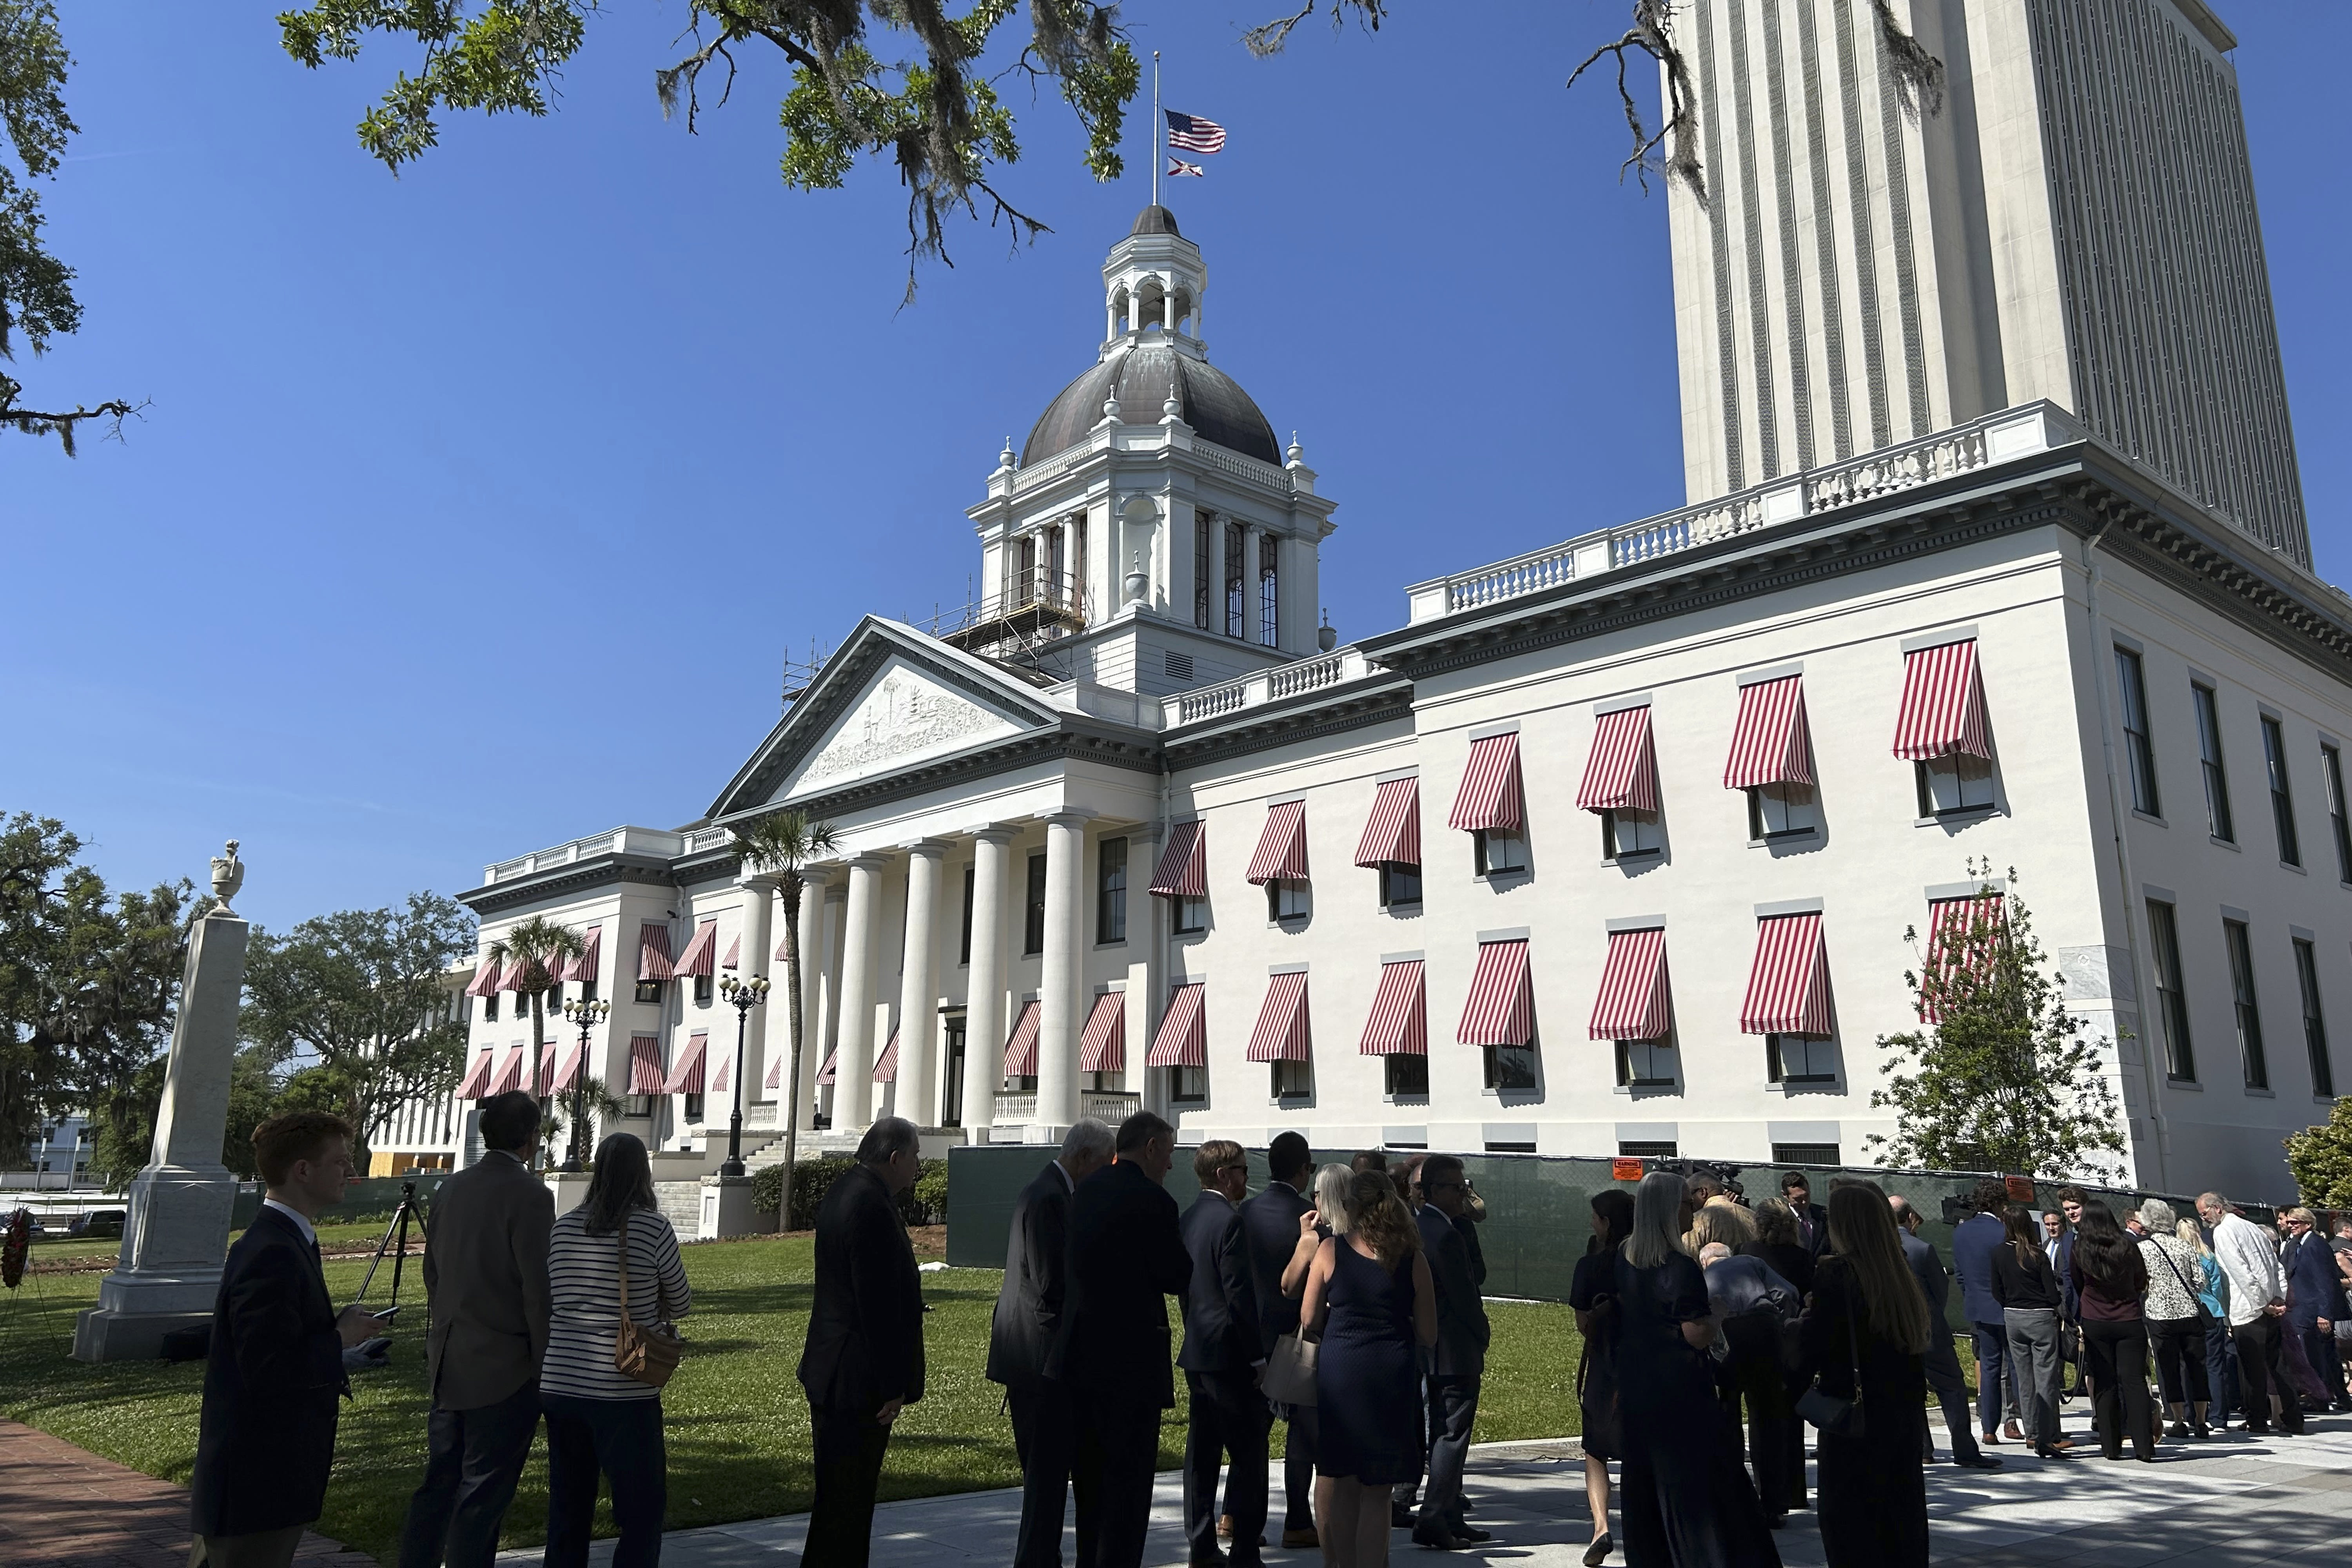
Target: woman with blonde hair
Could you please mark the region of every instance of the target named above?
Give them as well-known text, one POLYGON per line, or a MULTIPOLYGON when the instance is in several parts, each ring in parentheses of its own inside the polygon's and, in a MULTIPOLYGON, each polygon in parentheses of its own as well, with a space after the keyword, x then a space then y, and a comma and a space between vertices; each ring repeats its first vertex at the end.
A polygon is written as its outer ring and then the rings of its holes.
POLYGON ((1296 1299, 1303 1294, 1310 1267, 1321 1242, 1334 1236, 1344 1236, 1349 1231, 1349 1195, 1356 1173, 1349 1165, 1330 1162, 1318 1168, 1308 1190, 1314 1205, 1301 1216, 1299 1238, 1281 1278, 1280 1288, 1285 1297, 1296 1299))
POLYGON ((1691 1568, 1777 1568, 1780 1560, 1717 1400, 1709 1350, 1716 1331, 1700 1264, 1680 1246, 1685 1184, 1677 1173, 1652 1171, 1634 1194, 1630 1232, 1615 1261, 1614 1293, 1617 1300, 1616 1385, 1622 1423, 1621 1517, 1627 1563, 1691 1568))
POLYGON ((1891 1207, 1874 1183, 1850 1182, 1832 1191, 1828 1206, 1831 1250, 1819 1263, 1811 1302, 1799 1325, 1803 1366, 1823 1394, 1841 1404, 1860 1402, 1858 1430, 1821 1429, 1816 1498, 1822 1542, 1829 1568, 1926 1568, 1930 1555, 1922 1455, 1927 1443, 1925 1355, 1931 1330, 1927 1298, 1906 1264, 1891 1207))
POLYGON ((1728 1202, 1706 1205, 1693 1216, 1685 1247, 1695 1258, 1708 1243, 1722 1243, 1735 1255, 1742 1253, 1758 1239, 1758 1225, 1748 1211, 1728 1202))
POLYGON ((2193 1218, 2182 1217, 2176 1224, 2176 1237, 2196 1253, 2197 1298, 2204 1314, 2204 1349, 2209 1402, 2207 1414, 2210 1431, 2227 1432, 2229 1414, 2240 1403, 2235 1344, 2230 1333, 2226 1280, 2218 1259, 2202 1228, 2193 1218))
POLYGON ((1322 1554, 1328 1568, 1379 1568, 1388 1561, 1391 1487, 1419 1479, 1423 1466, 1418 1349, 1435 1345, 1438 1330, 1435 1291, 1417 1226, 1383 1170, 1356 1173, 1348 1194, 1349 1227, 1318 1246, 1308 1271, 1301 1313, 1302 1331, 1321 1334, 1316 1371, 1318 1425, 1316 1501, 1322 1554))

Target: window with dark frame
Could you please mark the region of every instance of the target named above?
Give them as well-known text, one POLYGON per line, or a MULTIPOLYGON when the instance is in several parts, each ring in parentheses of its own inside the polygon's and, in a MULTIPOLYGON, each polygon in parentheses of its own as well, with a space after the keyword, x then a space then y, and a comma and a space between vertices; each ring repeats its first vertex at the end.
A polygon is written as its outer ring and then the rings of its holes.
POLYGON ((2323 743, 2320 748, 2323 766, 2323 777, 2334 843, 2338 858, 2340 880, 2352 884, 2352 818, 2348 818, 2341 755, 2337 747, 2323 743))
POLYGON ((705 1096, 699 1093, 690 1093, 684 1096, 684 1121, 698 1121, 704 1120, 705 1096))
POLYGON ((2175 910, 2171 904, 2150 899, 2147 905, 2151 941, 2151 954, 2158 993, 2158 1012, 2163 1023, 2168 1079, 2180 1082, 2197 1081, 2188 1009, 2182 979, 2175 910))
POLYGON ((1428 1059, 1426 1055, 1394 1053, 1384 1057, 1384 1092, 1391 1097, 1426 1098, 1429 1092, 1428 1059))
POLYGON ((1538 1081, 1535 1044, 1531 1041, 1522 1045, 1487 1045, 1483 1047, 1484 1088, 1500 1092, 1533 1091, 1538 1087, 1538 1081))
POLYGON ((1671 1040, 1617 1040, 1615 1046, 1617 1081, 1620 1086, 1634 1089, 1669 1089, 1676 1085, 1675 1047, 1671 1040))
POLYGON ((1678 1143, 1672 1141, 1619 1141, 1618 1156, 1623 1158, 1655 1159, 1670 1159, 1678 1157, 1678 1143))
POLYGON ((1992 764, 1984 759, 1963 753, 1954 753, 1914 763, 1919 816, 1926 818, 1959 815, 1990 809, 1996 805, 1992 764))
POLYGON ((1423 899, 1421 867, 1397 862, 1382 862, 1380 868, 1380 900, 1382 908, 1421 904, 1423 899))
POLYGON ((1818 832, 1822 824, 1818 793, 1812 784, 1786 782, 1753 786, 1747 790, 1750 839, 1767 841, 1818 832))
POLYGON ((2299 867, 2301 863, 2281 721, 2264 714, 2261 721, 2270 792, 2278 844, 2278 858, 2284 864, 2299 867))
POLYGON ((693 999, 697 1005, 708 1005, 713 1000, 714 985, 714 976, 709 973, 694 976, 693 999))
POLYGON ((2192 683, 2192 700, 2197 719, 2200 762, 2211 837, 2235 843, 2234 822, 2229 798, 2216 693, 2211 687, 2192 683))
POLYGON ((2267 1070, 2248 930, 2244 922, 2225 919, 2223 922, 2225 941, 2231 969, 2234 1016, 2247 1088, 2268 1089, 2267 1070))
POLYGON ((1099 944, 1124 943, 1127 932, 1127 885, 1128 839, 1122 837, 1103 838, 1097 845, 1097 898, 1096 942, 1099 944))
POLYGON ((1168 1075, 1168 1091, 1170 1103, 1182 1105, 1200 1105, 1207 1102, 1207 1071, 1205 1066, 1175 1066, 1164 1069, 1168 1075))
POLYGON ((599 981, 593 977, 578 982, 581 987, 580 1000, 583 1002, 592 1002, 597 999, 599 992, 599 981))
POLYGON ((1788 1084, 1811 1084, 1836 1082, 1837 1077, 1836 1053, 1832 1037, 1789 1033, 1767 1034, 1768 1081, 1788 1084))
POLYGON ((2335 1091, 2317 974, 2315 943, 2297 937, 2293 942, 2301 994, 2304 1030, 2314 1095, 2333 1098, 2335 1091))
POLYGON ((1042 953, 1045 941, 1047 856, 1043 851, 1032 853, 1027 859, 1024 902, 1024 956, 1042 953))
POLYGON ((1523 829, 1488 828, 1473 832, 1475 874, 1483 877, 1525 873, 1529 866, 1528 844, 1523 829))
POLYGON ((942 1019, 945 1065, 942 1079, 942 1100, 940 1123, 942 1127, 961 1127, 966 1061, 967 1014, 960 1011, 947 1016, 942 1019))
POLYGON ((1305 920, 1311 912, 1310 885, 1307 881, 1287 879, 1274 879, 1265 883, 1269 921, 1278 922, 1305 920))
POLYGON ((1313 1092, 1312 1061, 1283 1059, 1271 1063, 1271 1092, 1275 1099, 1296 1099, 1309 1097, 1313 1092))
POLYGON ((2134 809, 2154 817, 2161 814, 2141 658, 2137 652, 2117 646, 2114 650, 2117 668, 2119 700, 2126 740, 2127 765, 2134 809))
POLYGON ((1181 896, 1173 900, 1173 931, 1177 934, 1196 934, 1205 931, 1208 916, 1208 900, 1204 897, 1181 896))
POLYGON ((1209 629, 1211 623, 1211 608, 1213 586, 1212 577, 1212 530, 1217 526, 1215 513, 1196 510, 1193 533, 1194 553, 1194 623, 1200 629, 1209 629))
MULTIPOLYGON (((493 992, 485 995, 483 1017, 484 1022, 494 1023, 499 1020, 499 998, 497 993, 493 992)), ((641 994, 638 1000, 647 1000, 641 994)), ((639 991, 643 991, 644 984, 640 983, 639 991)), ((658 1000, 657 993, 654 999, 658 1000)))
MULTIPOLYGON (((662 1000, 662 981, 640 979, 634 984, 634 1002, 642 1005, 659 1005, 662 1000)), ((494 1012, 490 1016, 495 1020, 494 1012)))
POLYGON ((627 1118, 637 1119, 647 1119, 652 1115, 653 1096, 641 1094, 630 1094, 624 1098, 623 1115, 627 1118))
POLYGON ((976 868, 967 866, 962 872, 962 905, 959 952, 959 965, 968 966, 971 961, 971 942, 975 902, 976 868))
POLYGON ((1612 860, 1663 852, 1664 846, 1662 816, 1657 813, 1620 809, 1601 812, 1603 859, 1612 860))
POLYGON ((1771 1163, 1776 1165, 1795 1166, 1835 1167, 1841 1164, 1840 1145, 1836 1143, 1800 1142, 1772 1142, 1771 1147, 1771 1163))
POLYGON ((1258 535, 1260 612, 1259 643, 1265 647, 1279 647, 1279 540, 1274 535, 1262 531, 1258 535))
POLYGON ((1240 523, 1227 522, 1224 534, 1224 560, 1225 635, 1234 637, 1244 637, 1244 563, 1246 532, 1240 523))

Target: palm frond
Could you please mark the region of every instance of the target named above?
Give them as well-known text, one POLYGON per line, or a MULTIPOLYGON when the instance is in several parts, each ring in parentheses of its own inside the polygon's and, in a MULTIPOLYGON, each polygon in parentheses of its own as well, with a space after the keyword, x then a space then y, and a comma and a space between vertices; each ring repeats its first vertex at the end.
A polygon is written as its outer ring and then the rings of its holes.
POLYGON ((813 822, 803 811, 785 810, 774 812, 732 830, 736 846, 746 864, 755 871, 794 874, 812 860, 833 853, 837 847, 837 831, 831 823, 813 822))

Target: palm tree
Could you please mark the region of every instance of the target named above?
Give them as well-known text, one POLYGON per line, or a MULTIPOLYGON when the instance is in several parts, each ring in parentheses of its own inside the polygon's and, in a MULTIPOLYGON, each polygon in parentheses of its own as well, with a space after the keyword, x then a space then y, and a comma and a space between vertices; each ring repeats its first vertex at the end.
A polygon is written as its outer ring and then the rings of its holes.
POLYGON ((783 1095, 785 1139, 780 1225, 788 1225, 797 1150, 798 1098, 803 1056, 803 1025, 799 923, 804 867, 814 859, 835 851, 837 832, 829 823, 812 823, 803 811, 774 812, 734 830, 735 843, 744 863, 757 873, 774 875, 782 896, 784 933, 782 947, 791 1030, 788 1068, 783 1095))
MULTIPOLYGON (((545 996, 560 986, 562 965, 584 953, 584 942, 578 931, 537 914, 510 928, 490 944, 488 955, 492 962, 522 967, 522 980, 514 989, 529 997, 532 1028, 530 1091, 540 1103, 542 1130, 547 1120, 548 1100, 544 1093, 545 996)), ((540 1155, 535 1148, 533 1159, 535 1169, 540 1155)))

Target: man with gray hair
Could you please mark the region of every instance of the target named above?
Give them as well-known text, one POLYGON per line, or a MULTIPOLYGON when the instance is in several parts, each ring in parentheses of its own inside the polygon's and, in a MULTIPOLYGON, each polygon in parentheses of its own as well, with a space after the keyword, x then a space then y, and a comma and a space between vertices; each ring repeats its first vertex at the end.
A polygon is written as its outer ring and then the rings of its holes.
MULTIPOLYGON (((1114 1140, 1112 1128, 1097 1119, 1083 1118, 1066 1135, 1060 1152, 1018 1195, 1013 1217, 1004 1274, 992 1323, 985 1376, 1004 1386, 1024 1481, 1022 1518, 1013 1562, 1016 1568, 1058 1568, 1066 1500, 1073 1472, 1075 1418, 1063 1383, 1045 1377, 1045 1364, 1058 1328, 1066 1289, 1067 1223, 1071 1196, 1079 1184, 1112 1160, 1114 1140)), ((1090 1487, 1080 1497, 1080 1509, 1092 1516, 1090 1487)))
POLYGON ((2284 1378, 2282 1365, 2285 1286, 2277 1253, 2265 1231, 2239 1215, 2222 1195, 2208 1191, 2196 1200, 2200 1215, 2211 1229, 2211 1250, 2228 1283, 2228 1314, 2231 1337, 2237 1350, 2246 1432, 2254 1434, 2269 1432, 2274 1398, 2280 1425, 2288 1435, 2301 1436, 2305 1426, 2297 1393, 2284 1378))
POLYGON ((814 1497, 803 1560, 829 1568, 863 1568, 868 1560, 876 1490, 892 1424, 903 1406, 922 1398, 925 1365, 919 1277, 897 1203, 919 1174, 919 1136, 913 1122, 887 1116, 871 1124, 857 1149, 854 1166, 835 1181, 818 1205, 812 1309, 799 1375, 812 1406, 814 1497))

